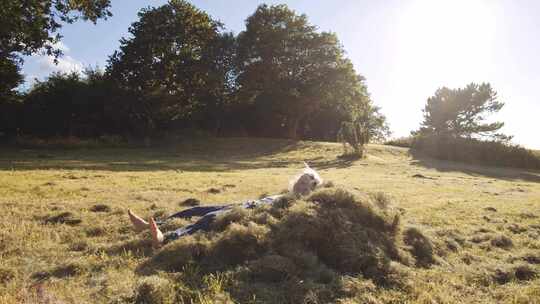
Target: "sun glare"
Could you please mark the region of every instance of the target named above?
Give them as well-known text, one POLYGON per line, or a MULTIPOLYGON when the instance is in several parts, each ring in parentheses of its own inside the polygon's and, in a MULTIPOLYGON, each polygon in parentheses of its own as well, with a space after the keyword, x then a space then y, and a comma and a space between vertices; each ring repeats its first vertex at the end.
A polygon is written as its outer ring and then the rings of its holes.
POLYGON ((440 83, 461 85, 468 77, 488 76, 491 67, 490 54, 495 36, 495 19, 488 5, 479 1, 425 1, 416 1, 406 8, 398 25, 398 56, 402 58, 398 62, 405 62, 409 71, 414 73, 414 76, 440 81, 440 83))
POLYGON ((421 111, 426 99, 440 86, 461 87, 470 82, 491 81, 495 70, 494 55, 496 32, 496 7, 493 2, 457 0, 451 1, 416 0, 416 1, 404 3, 390 32, 389 41, 390 50, 387 65, 385 91, 379 97, 384 100, 388 100, 389 105, 383 105, 392 121, 396 136, 404 136, 417 126, 409 121, 421 120, 421 111), (405 120, 401 117, 416 118, 405 120))

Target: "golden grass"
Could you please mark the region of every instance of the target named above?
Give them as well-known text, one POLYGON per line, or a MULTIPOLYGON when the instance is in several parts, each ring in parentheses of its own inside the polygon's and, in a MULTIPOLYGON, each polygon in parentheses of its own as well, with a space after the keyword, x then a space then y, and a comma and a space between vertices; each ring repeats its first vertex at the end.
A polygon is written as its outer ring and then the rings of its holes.
MULTIPOLYGON (((364 279, 352 276, 344 285, 353 290, 369 291, 363 299, 350 298, 350 302, 394 303, 540 303, 540 279, 534 275, 540 271, 540 173, 521 170, 466 165, 429 159, 413 159, 405 148, 370 145, 364 159, 353 161, 338 159, 342 145, 328 143, 296 142, 262 139, 218 139, 207 142, 182 143, 174 147, 150 149, 28 150, 3 149, 0 153, 0 209, 3 219, 0 223, 0 303, 35 303, 36 297, 56 299, 64 303, 119 303, 132 301, 143 292, 151 293, 154 285, 161 290, 178 275, 187 276, 195 270, 186 269, 180 273, 163 273, 148 277, 136 270, 154 255, 144 233, 136 234, 130 229, 126 214, 128 207, 144 216, 162 216, 187 207, 179 205, 189 198, 195 198, 206 204, 237 201, 280 192, 288 186, 289 179, 297 173, 305 160, 318 169, 325 180, 360 197, 376 199, 383 205, 400 211, 403 226, 422 231, 433 241, 435 249, 444 248, 434 266, 422 268, 411 267, 410 290, 374 287, 364 279)), ((219 273, 205 277, 198 303, 212 303, 216 298, 226 302, 231 300, 226 292, 227 274, 219 273)), ((414 233, 414 239, 422 239, 414 233)))

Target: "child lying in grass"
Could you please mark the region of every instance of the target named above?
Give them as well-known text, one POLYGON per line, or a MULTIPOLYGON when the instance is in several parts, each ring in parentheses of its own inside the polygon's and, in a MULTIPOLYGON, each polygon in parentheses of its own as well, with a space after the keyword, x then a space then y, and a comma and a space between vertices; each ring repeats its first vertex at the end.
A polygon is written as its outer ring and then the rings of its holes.
MULTIPOLYGON (((183 236, 192 234, 200 230, 206 231, 210 228, 210 224, 215 220, 216 216, 224 214, 231 211, 235 207, 239 207, 249 209, 264 205, 270 205, 279 200, 284 195, 275 195, 256 200, 250 200, 240 204, 232 204, 213 206, 201 206, 190 208, 174 214, 161 221, 156 221, 152 218, 147 222, 128 209, 128 215, 136 231, 141 231, 149 228, 151 232, 153 246, 157 248, 164 244, 177 239, 183 236), (195 223, 167 233, 162 233, 158 226, 173 218, 190 218, 194 216, 202 217, 195 223)), ((306 195, 313 191, 316 187, 322 184, 322 180, 316 171, 311 168, 307 165, 302 174, 298 175, 291 183, 290 191, 292 195, 299 196, 306 195)))

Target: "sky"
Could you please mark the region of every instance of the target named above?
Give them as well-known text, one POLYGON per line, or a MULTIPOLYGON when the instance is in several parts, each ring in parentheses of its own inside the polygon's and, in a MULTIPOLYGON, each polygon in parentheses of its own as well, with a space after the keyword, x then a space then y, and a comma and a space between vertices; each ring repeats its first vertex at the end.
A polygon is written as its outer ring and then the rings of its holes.
MULTIPOLYGON (((284 1, 234 0, 193 0, 193 4, 225 24, 227 30, 237 33, 244 29, 244 21, 262 3, 273 4, 284 3, 299 13, 306 14, 311 22, 321 30, 335 32, 358 73, 364 75, 372 98, 387 117, 394 137, 406 136, 419 127, 422 117, 422 111, 427 99, 439 88, 444 86, 452 88, 462 87, 471 82, 489 82, 498 93, 499 99, 506 103, 505 107, 491 119, 505 121, 504 133, 515 136, 513 142, 529 148, 540 149, 540 38, 540 0, 384 0, 294 0, 284 1)), ((143 7, 158 6, 167 2, 162 0, 112 0, 112 17, 96 24, 81 22, 64 26, 60 32, 64 37, 59 47, 65 51, 57 66, 50 57, 39 55, 27 57, 23 70, 29 86, 35 78, 42 79, 53 71, 80 71, 86 66, 105 67, 108 56, 118 49, 120 38, 128 36, 129 25, 137 19, 137 12, 143 7)))

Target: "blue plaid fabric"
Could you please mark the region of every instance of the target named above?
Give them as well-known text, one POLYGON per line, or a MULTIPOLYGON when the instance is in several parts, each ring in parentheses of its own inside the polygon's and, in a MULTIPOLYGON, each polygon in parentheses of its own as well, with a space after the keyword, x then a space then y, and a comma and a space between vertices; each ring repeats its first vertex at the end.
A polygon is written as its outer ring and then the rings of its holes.
POLYGON ((275 195, 256 200, 250 200, 240 204, 232 204, 212 206, 198 206, 181 211, 170 216, 164 220, 156 223, 160 225, 171 219, 178 218, 202 217, 193 224, 192 224, 164 234, 164 242, 166 243, 180 238, 186 235, 190 235, 198 231, 208 231, 212 222, 214 221, 216 217, 231 211, 235 207, 239 207, 249 209, 264 205, 271 205, 283 195, 275 195))

